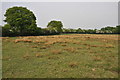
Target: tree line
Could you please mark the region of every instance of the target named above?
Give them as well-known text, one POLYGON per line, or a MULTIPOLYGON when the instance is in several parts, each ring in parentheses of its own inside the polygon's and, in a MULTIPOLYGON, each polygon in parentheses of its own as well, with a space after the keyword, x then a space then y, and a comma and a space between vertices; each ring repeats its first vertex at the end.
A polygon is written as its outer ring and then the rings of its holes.
POLYGON ((53 35, 65 33, 65 34, 70 33, 86 34, 119 34, 120 32, 119 33, 120 29, 120 25, 119 25, 115 27, 111 27, 109 26, 99 29, 100 30, 96 29, 80 29, 82 28, 74 29, 69 29, 63 28, 63 25, 61 21, 59 21, 53 20, 48 23, 47 28, 43 28, 37 27, 36 20, 36 18, 33 12, 29 10, 25 7, 14 7, 7 9, 5 15, 3 15, 7 18, 4 21, 8 23, 3 26, 1 26, 2 28, 2 36, 32 36, 47 35, 53 35))
POLYGON ((120 32, 119 33, 120 29, 119 30, 120 26, 119 25, 115 27, 111 27, 109 26, 99 29, 80 29, 82 28, 74 29, 67 29, 63 28, 63 33, 75 33, 88 34, 119 34, 120 32))

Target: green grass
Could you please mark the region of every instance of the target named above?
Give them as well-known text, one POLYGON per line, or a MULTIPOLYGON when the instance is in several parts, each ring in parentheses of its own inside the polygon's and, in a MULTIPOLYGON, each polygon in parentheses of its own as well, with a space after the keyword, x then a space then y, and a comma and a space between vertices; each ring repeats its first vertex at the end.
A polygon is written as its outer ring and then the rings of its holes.
MULTIPOLYGON (((65 36, 69 36, 68 39, 74 41, 64 43, 64 42, 59 43, 59 42, 54 43, 56 44, 45 45, 46 42, 45 41, 37 43, 31 42, 21 42, 15 43, 14 41, 17 39, 19 39, 19 37, 10 37, 2 40, 2 61, 3 65, 2 70, 2 77, 5 78, 118 78, 118 47, 117 40, 107 39, 107 42, 103 42, 102 40, 104 39, 97 39, 98 36, 99 38, 99 35, 96 35, 96 38, 87 38, 81 35, 73 34, 69 34, 71 35, 62 35, 65 36), (115 47, 107 47, 104 45, 111 45, 115 47), (78 36, 79 37, 74 37, 74 36, 78 36), (38 47, 33 47, 36 46, 38 47)), ((61 41, 65 41, 66 38, 65 37, 61 38, 55 38, 57 37, 51 38, 53 36, 50 36, 44 39, 48 40, 54 41, 51 39, 59 40, 57 39, 61 39, 61 41)), ((35 37, 30 37, 31 40, 41 40, 36 38, 37 36, 35 37)), ((93 36, 91 35, 93 34, 89 35, 87 36, 93 36)), ((105 37, 107 36, 105 35, 104 35, 105 37)), ((58 36, 60 35, 55 35, 58 36)))

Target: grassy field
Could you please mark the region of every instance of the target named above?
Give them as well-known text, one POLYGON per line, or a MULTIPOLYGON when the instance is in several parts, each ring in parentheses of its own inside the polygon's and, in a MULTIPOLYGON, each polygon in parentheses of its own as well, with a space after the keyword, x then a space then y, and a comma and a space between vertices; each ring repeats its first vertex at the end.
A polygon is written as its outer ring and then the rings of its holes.
POLYGON ((16 37, 3 37, 2 40, 2 53, 3 59, 2 57, 3 68, 2 70, 3 78, 118 78, 118 35, 110 35, 90 34, 70 34, 68 35, 64 35, 44 36, 36 36, 16 37))

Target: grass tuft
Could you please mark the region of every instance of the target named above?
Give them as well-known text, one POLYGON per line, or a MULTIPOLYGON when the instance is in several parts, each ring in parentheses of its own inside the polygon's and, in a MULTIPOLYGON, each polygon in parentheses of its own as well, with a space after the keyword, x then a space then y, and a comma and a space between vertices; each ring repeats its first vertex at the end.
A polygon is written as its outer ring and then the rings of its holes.
POLYGON ((69 67, 75 68, 73 67, 78 67, 78 63, 76 62, 71 62, 69 63, 69 67))

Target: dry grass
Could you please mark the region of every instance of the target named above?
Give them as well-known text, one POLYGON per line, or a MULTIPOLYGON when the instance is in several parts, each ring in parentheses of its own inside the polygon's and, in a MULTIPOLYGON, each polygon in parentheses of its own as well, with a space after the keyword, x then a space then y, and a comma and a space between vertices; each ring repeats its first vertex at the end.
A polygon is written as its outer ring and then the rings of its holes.
POLYGON ((94 45, 89 46, 92 47, 98 47, 100 46, 94 45))
POLYGON ((3 57, 2 60, 11 60, 10 56, 5 56, 7 57, 3 57))
POLYGON ((89 53, 98 53, 95 51, 89 51, 89 53))
POLYGON ((13 42, 17 43, 20 42, 27 42, 31 43, 32 41, 33 40, 25 39, 17 39, 13 42))
POLYGON ((62 50, 51 50, 51 53, 54 54, 62 54, 62 50))
MULTIPOLYGON (((95 40, 104 41, 102 42, 106 43, 110 40, 118 40, 118 36, 116 35, 101 35, 87 34, 74 34, 70 35, 60 35, 46 36, 35 36, 21 37, 17 37, 19 38, 14 41, 15 43, 22 42, 27 42, 31 43, 31 42, 39 44, 44 43, 44 45, 52 45, 57 43, 63 43, 63 44, 61 44, 61 46, 66 46, 66 44, 64 44, 65 43, 82 44, 81 45, 91 46, 89 44, 85 43, 84 44, 79 42, 78 39, 82 41, 87 41, 88 39, 92 41, 95 40)), ((93 45, 90 47, 100 47, 102 46, 93 45)), ((112 48, 112 46, 106 46, 106 48, 112 48)), ((10 37, 4 37, 6 38, 2 38, 4 39, 8 39, 10 37)))
POLYGON ((49 56, 48 59, 59 59, 59 57, 55 56, 49 56))
POLYGON ((49 56, 48 59, 54 59, 54 57, 53 56, 49 56))
POLYGON ((35 55, 37 58, 42 57, 44 56, 39 53, 36 53, 35 55))
POLYGON ((51 45, 55 44, 55 42, 47 42, 43 45, 51 45))
POLYGON ((92 71, 95 71, 97 69, 93 68, 92 71))
POLYGON ((80 42, 76 41, 74 41, 73 44, 80 44, 80 42))
POLYGON ((76 67, 78 67, 78 63, 76 62, 70 62, 68 65, 73 68, 76 67))
POLYGON ((61 44, 61 46, 68 46, 65 44, 61 44))
POLYGON ((95 61, 101 61, 102 59, 103 58, 99 57, 94 56, 93 59, 95 61))
POLYGON ((83 49, 83 47, 79 47, 76 49, 83 49))
POLYGON ((40 43, 42 41, 38 40, 36 40, 32 42, 36 43, 40 43))
POLYGON ((49 47, 45 46, 41 46, 40 49, 47 49, 49 47))
POLYGON ((2 55, 6 56, 2 58, 6 61, 4 61, 4 71, 3 76, 6 77, 17 77, 15 78, 22 77, 29 77, 33 76, 33 74, 37 75, 33 77, 39 77, 37 78, 44 77, 49 77, 54 78, 55 76, 53 75, 58 75, 55 77, 60 77, 60 78, 64 77, 68 77, 68 78, 72 77, 75 78, 79 78, 92 77, 93 74, 95 74, 94 77, 98 78, 98 77, 102 78, 103 77, 117 77, 117 73, 113 72, 113 73, 109 70, 105 70, 103 71, 104 68, 108 68, 112 67, 113 68, 117 68, 118 65, 117 60, 118 55, 117 54, 117 40, 117 36, 113 35, 112 36, 108 35, 103 35, 85 34, 72 34, 68 35, 40 36, 35 36, 7 38, 11 41, 9 43, 7 40, 3 40, 4 44, 3 46, 4 54, 2 55), (23 71, 13 71, 16 70, 20 70, 18 69, 23 69, 23 71), (30 71, 32 72, 28 75, 25 75, 30 71), (8 67, 15 66, 14 68, 10 68, 8 67), (7 56, 11 56, 10 59, 8 58, 7 57, 7 56), (12 72, 15 74, 8 74, 12 72), (25 55, 24 51, 27 51, 25 55), (27 65, 25 65, 29 63, 31 64, 27 65), (18 62, 22 62, 23 63, 18 63, 18 62), (39 67, 40 68, 35 68, 35 67, 39 67), (52 73, 52 75, 48 74, 51 73, 52 73), (116 39, 111 39, 114 38, 116 39), (40 69, 42 70, 37 70, 40 69), (81 74, 83 75, 78 75, 81 74))
MULTIPOLYGON (((114 40, 118 40, 118 35, 101 35, 87 34, 74 34, 70 35, 61 35, 47 36, 35 36, 37 37, 33 36, 23 37, 17 37, 20 39, 32 39, 35 41, 32 41, 37 43, 38 42, 45 41, 43 42, 47 42, 51 41, 49 42, 53 41, 64 42, 64 41, 67 42, 65 41, 69 42, 70 41, 71 42, 70 38, 71 39, 75 39, 73 40, 78 39, 80 38, 84 40, 89 39, 102 39, 102 41, 114 40), (49 41, 48 39, 49 37, 49 41), (64 39, 65 40, 63 40, 63 39, 64 39)), ((10 37, 2 37, 2 39, 7 39, 10 37)))
POLYGON ((91 45, 85 43, 81 45, 89 46, 91 45))
POLYGON ((65 50, 72 53, 76 53, 77 52, 77 48, 71 47, 67 48, 64 48, 64 50, 65 50))
POLYGON ((9 37, 0 37, 0 39, 6 40, 4 39, 9 39, 9 37))
POLYGON ((108 44, 104 47, 109 48, 114 48, 114 46, 110 44, 108 44))
POLYGON ((30 46, 33 48, 38 48, 38 46, 30 46))
POLYGON ((63 69, 62 71, 64 72, 68 72, 68 69, 63 69))

